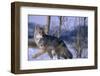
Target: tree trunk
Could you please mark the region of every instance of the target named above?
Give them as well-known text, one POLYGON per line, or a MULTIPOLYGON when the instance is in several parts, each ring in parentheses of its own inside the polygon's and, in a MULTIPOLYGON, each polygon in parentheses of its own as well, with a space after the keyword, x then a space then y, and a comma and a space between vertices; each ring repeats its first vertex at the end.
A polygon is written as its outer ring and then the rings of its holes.
POLYGON ((60 23, 59 21, 59 28, 58 39, 60 37, 62 24, 62 16, 60 16, 59 19, 60 23))
MULTIPOLYGON (((80 37, 80 31, 81 33, 80 27, 77 32, 77 36, 76 43, 77 53, 77 57, 80 58, 81 56, 81 46, 80 42, 81 44, 80 37)), ((80 21, 81 19, 79 17, 79 28, 81 24, 80 25, 80 21)))
POLYGON ((47 16, 47 24, 45 28, 45 33, 48 34, 49 34, 50 24, 51 17, 49 16, 47 16))

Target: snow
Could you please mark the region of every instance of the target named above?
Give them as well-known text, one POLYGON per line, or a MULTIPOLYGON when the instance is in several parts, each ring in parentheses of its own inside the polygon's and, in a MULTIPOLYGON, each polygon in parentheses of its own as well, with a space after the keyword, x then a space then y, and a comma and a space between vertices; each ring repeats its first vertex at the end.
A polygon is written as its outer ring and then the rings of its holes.
MULTIPOLYGON (((47 55, 49 54, 45 53, 44 54, 39 56, 40 57, 34 58, 32 58, 33 55, 39 52, 39 49, 37 48, 28 48, 28 58, 29 62, 31 60, 50 60, 51 58, 47 55)), ((54 56, 53 60, 54 58, 54 60, 58 58, 55 56, 54 56)))

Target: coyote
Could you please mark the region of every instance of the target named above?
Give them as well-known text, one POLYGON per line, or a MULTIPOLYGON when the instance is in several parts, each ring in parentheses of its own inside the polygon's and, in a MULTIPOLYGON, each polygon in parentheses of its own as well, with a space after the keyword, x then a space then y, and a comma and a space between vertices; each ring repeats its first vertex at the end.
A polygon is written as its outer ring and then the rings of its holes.
POLYGON ((41 55, 47 52, 51 59, 53 59, 53 58, 56 54, 57 58, 58 59, 62 59, 60 58, 68 59, 72 59, 73 57, 71 53, 68 49, 63 40, 60 39, 54 36, 48 35, 46 34, 44 29, 38 26, 36 26, 35 29, 34 36, 34 40, 37 45, 39 48, 40 49, 39 52, 33 55, 33 58, 39 57, 41 55))

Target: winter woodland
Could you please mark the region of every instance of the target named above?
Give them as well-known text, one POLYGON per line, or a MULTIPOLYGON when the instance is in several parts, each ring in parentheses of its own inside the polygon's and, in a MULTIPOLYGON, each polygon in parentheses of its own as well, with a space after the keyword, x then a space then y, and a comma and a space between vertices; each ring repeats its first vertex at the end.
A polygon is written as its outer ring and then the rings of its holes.
MULTIPOLYGON (((70 51, 73 55, 73 59, 78 58, 88 58, 88 17, 84 17, 72 16, 41 16, 29 15, 28 18, 28 60, 46 60, 50 59, 50 58, 47 53, 44 54, 35 59, 31 57, 33 56, 32 55, 36 53, 37 51, 38 53, 38 49, 34 41, 34 29, 37 24, 42 27, 45 28, 46 34, 54 36, 59 38, 63 40, 66 44, 66 45, 70 51)), ((55 55, 54 59, 57 59, 55 55)))

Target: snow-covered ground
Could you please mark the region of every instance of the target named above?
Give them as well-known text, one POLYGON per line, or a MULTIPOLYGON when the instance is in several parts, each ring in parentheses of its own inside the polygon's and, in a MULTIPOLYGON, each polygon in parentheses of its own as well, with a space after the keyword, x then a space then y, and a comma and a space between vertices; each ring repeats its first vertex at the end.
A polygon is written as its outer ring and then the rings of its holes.
MULTIPOLYGON (((33 55, 37 53, 38 53, 39 49, 37 48, 28 48, 28 58, 29 62, 31 60, 50 60, 51 58, 47 55, 49 54, 45 53, 36 58, 32 58, 33 55)), ((56 55, 53 59, 57 59, 56 55)))
MULTIPOLYGON (((39 52, 39 49, 37 48, 28 48, 28 59, 29 61, 36 60, 51 60, 51 59, 47 53, 45 53, 36 58, 32 58, 33 55, 39 52)), ((76 52, 72 47, 72 45, 68 45, 67 43, 67 46, 69 50, 72 54, 73 55, 73 59, 76 59, 77 57, 77 53, 76 52)), ((88 53, 87 49, 84 49, 82 53, 82 58, 87 58, 88 57, 88 53)), ((57 59, 57 56, 55 56, 54 55, 53 60, 57 59)), ((62 57, 61 59, 63 59, 62 57)))

